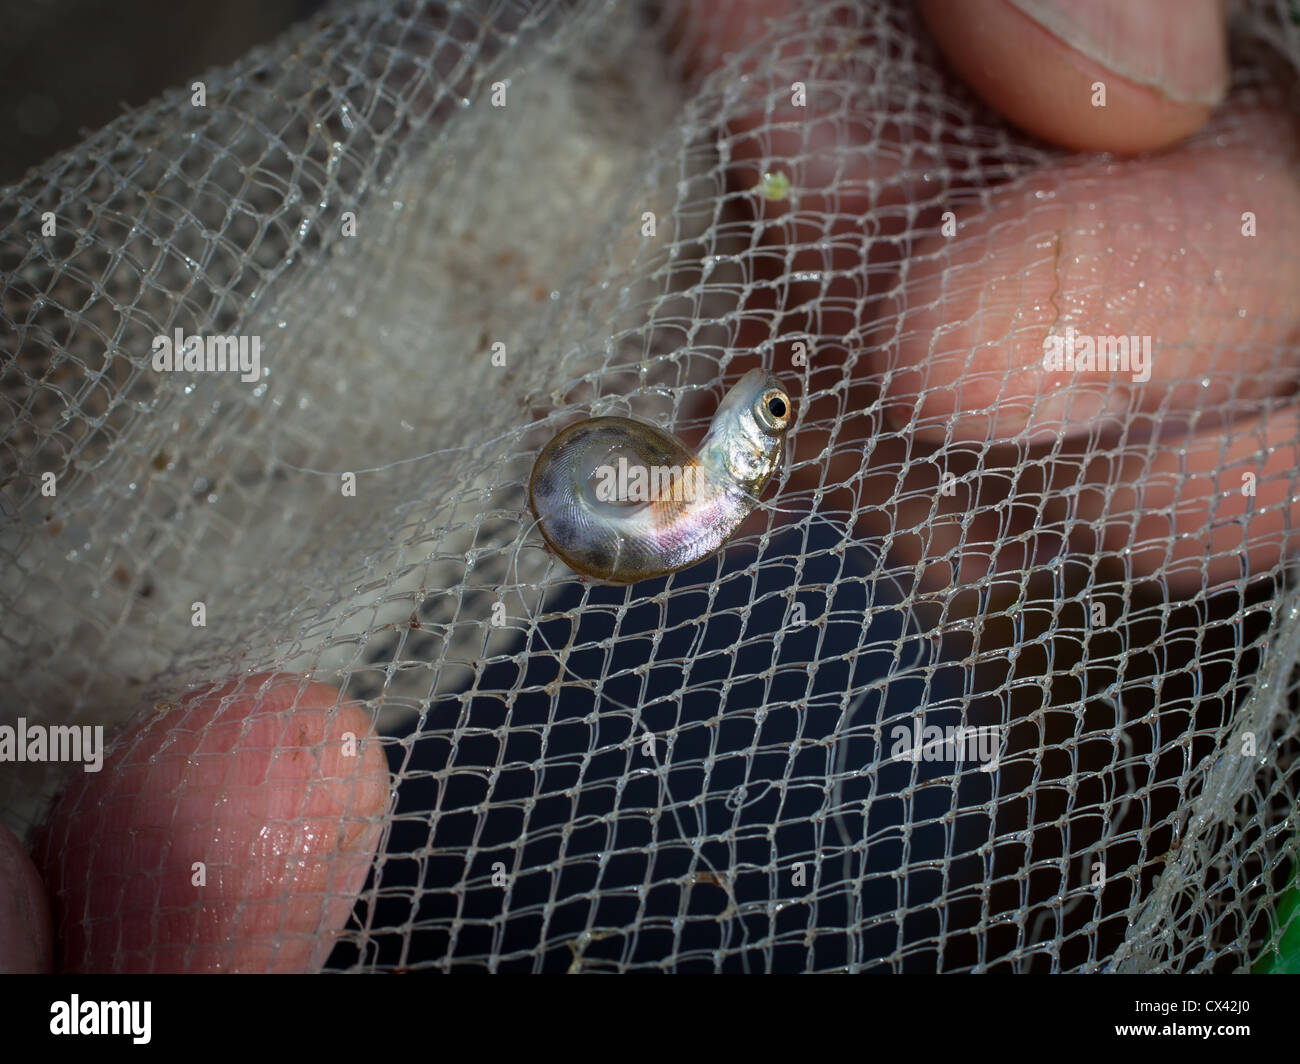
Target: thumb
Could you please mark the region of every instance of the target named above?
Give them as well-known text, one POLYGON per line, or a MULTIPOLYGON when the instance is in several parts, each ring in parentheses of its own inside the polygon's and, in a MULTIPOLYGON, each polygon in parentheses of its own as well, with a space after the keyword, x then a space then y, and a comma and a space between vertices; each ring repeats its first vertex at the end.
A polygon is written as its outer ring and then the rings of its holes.
POLYGON ((1223 0, 921 0, 925 18, 947 60, 978 94, 1016 125, 1037 136, 1069 148, 1129 154, 1161 148, 1184 137, 1202 125, 1226 91, 1229 78, 1223 0))

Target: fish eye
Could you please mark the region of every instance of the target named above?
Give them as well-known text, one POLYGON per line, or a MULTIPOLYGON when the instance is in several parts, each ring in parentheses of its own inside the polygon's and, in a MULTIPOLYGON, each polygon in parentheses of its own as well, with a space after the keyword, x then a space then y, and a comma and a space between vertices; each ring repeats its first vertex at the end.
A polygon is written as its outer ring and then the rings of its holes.
POLYGON ((756 405, 756 412, 758 420, 765 430, 779 430, 786 424, 790 411, 790 406, 788 398, 785 393, 776 388, 768 390, 761 396, 756 405))

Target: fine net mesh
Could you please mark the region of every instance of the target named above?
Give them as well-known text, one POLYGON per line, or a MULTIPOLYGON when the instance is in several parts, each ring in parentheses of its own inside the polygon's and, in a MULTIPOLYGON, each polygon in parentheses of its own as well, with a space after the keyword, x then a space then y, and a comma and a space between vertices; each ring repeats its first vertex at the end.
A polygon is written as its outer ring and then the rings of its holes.
MULTIPOLYGON (((0 196, 0 551, 4 717, 125 727, 214 683, 284 672, 330 683, 371 712, 396 781, 375 863, 328 964, 334 969, 669 970, 1214 970, 1247 968, 1270 938, 1295 857, 1297 608, 1282 551, 1258 551, 1254 529, 1285 545, 1296 472, 1284 421, 1296 338, 1266 317, 1247 336, 1272 362, 1252 374, 1206 286, 1231 287, 1242 262, 1196 259, 1200 214, 1160 184, 1132 192, 1152 230, 1188 233, 1187 282, 1165 292, 1167 317, 1198 322, 1197 415, 1163 421, 1161 399, 1115 413, 1116 377, 1054 414, 1070 435, 942 438, 944 402, 1050 417, 1047 393, 1023 399, 1009 366, 958 397, 949 367, 1072 312, 1034 284, 1064 253, 1058 188, 1080 166, 1123 176, 1142 163, 1070 157, 1018 134, 955 81, 910 7, 823 2, 752 32, 714 67, 689 64, 678 12, 626 4, 405 3, 341 6, 204 79, 205 107, 178 89, 49 161, 0 196), (526 479, 541 444, 579 415, 632 414, 696 442, 730 382, 760 364, 782 377, 798 408, 784 467, 740 535, 698 567, 626 588, 583 583, 547 551, 527 508, 526 479), (262 377, 155 371, 152 338, 175 333, 259 337, 262 377), (993 760, 895 756, 896 730, 964 727, 992 737, 993 760), (1275 500, 1267 527, 1224 508, 1250 470, 1275 500), (1026 315, 969 294, 975 264, 990 292, 1022 292, 1026 315), (1196 454, 1219 455, 1208 489, 1189 475, 1196 454), (1146 521, 1202 500, 1192 524, 1146 521)), ((1284 3, 1233 9, 1233 95, 1191 147, 1265 160, 1287 150, 1249 130, 1241 110, 1268 104, 1295 121, 1300 35, 1284 3)), ((0 804, 11 827, 30 835, 65 781, 66 766, 5 764, 0 804)), ((1156 335, 1157 351, 1178 359, 1194 341, 1156 335)), ((1094 256, 1097 284, 1118 265, 1094 256)))

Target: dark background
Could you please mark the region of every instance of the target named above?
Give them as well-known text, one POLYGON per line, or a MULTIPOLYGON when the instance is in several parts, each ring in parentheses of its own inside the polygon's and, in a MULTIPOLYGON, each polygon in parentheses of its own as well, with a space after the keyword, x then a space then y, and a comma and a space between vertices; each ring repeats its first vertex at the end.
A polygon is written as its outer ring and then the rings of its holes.
POLYGON ((77 143, 84 133, 101 128, 117 116, 208 69, 230 63, 254 45, 268 41, 295 20, 307 17, 323 6, 323 0, 113 0, 0 0, 0 185, 12 182, 48 157, 77 143))

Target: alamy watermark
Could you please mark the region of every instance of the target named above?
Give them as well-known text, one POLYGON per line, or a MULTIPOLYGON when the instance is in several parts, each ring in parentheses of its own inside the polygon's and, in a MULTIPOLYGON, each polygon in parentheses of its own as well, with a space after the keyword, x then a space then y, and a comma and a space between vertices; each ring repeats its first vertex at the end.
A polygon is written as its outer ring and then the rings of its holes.
POLYGON ((941 727, 937 725, 923 726, 919 717, 913 719, 911 726, 896 723, 889 731, 892 742, 889 761, 940 762, 959 764, 967 762, 979 763, 981 771, 992 772, 998 767, 1000 743, 1000 728, 994 725, 974 727, 961 725, 941 727))
POLYGON ((51 1003, 49 1030, 52 1035, 88 1036, 93 1035, 130 1036, 134 1044, 148 1044, 151 1040, 151 1001, 130 1000, 104 1001, 89 999, 83 1001, 78 994, 72 994, 68 1000, 58 999, 51 1003))
POLYGON ((617 466, 603 465, 596 467, 594 474, 597 481, 595 488, 596 499, 605 502, 695 502, 706 488, 704 472, 698 464, 690 463, 684 466, 652 466, 630 465, 625 457, 619 457, 617 466))
POLYGON ((29 724, 25 717, 19 717, 15 725, 0 725, 0 762, 81 762, 85 772, 98 772, 102 769, 104 744, 102 725, 51 725, 29 724))
POLYGON ((159 372, 239 372, 241 381, 249 383, 256 381, 261 377, 260 351, 260 336, 184 336, 183 329, 177 328, 172 338, 160 333, 152 342, 152 367, 159 372))
POLYGON ((1133 382, 1144 383, 1150 380, 1153 342, 1151 336, 1109 336, 1077 334, 1072 326, 1067 326, 1063 333, 1050 333, 1043 340, 1043 369, 1055 372, 1094 372, 1103 371, 1129 373, 1133 382))

